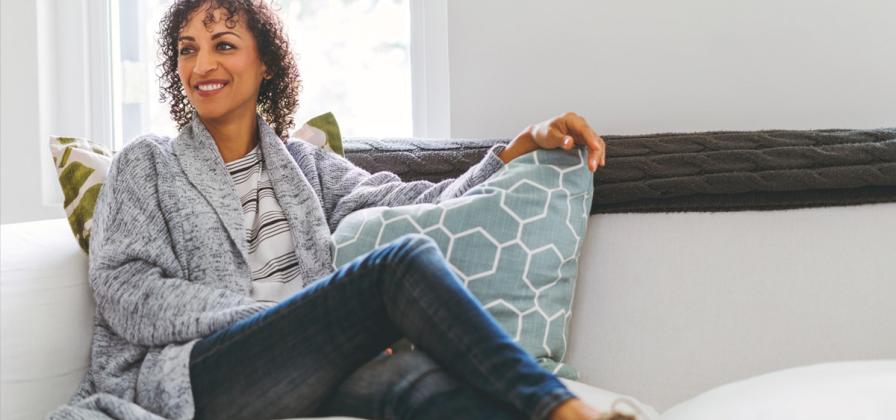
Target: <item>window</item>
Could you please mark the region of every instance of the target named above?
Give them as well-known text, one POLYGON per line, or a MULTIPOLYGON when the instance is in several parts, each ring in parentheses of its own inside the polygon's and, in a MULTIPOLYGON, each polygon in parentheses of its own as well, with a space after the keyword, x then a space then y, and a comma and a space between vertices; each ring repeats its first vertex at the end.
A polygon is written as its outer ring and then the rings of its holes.
MULTIPOLYGON (((303 85, 296 117, 296 128, 306 120, 321 113, 332 111, 336 116, 344 136, 397 137, 411 137, 413 130, 411 86, 410 29, 410 0, 280 0, 273 3, 286 27, 293 51, 296 55, 303 85)), ((113 48, 117 48, 121 58, 113 61, 115 99, 117 135, 115 147, 119 148, 138 135, 149 132, 173 136, 177 131, 168 114, 167 104, 159 102, 158 94, 156 41, 158 22, 170 4, 171 0, 154 0, 140 1, 114 0, 118 12, 112 26, 113 48)))

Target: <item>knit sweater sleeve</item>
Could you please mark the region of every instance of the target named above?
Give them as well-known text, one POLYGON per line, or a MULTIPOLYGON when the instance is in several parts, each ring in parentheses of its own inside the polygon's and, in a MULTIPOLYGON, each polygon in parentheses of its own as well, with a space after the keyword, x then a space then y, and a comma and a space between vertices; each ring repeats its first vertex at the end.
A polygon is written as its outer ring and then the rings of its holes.
POLYGON ((116 334, 137 345, 158 346, 203 337, 267 307, 246 296, 227 290, 208 287, 183 278, 183 270, 178 261, 158 197, 154 145, 150 142, 140 142, 124 149, 115 157, 97 202, 90 241, 89 280, 99 314, 116 334))
POLYGON ((443 180, 436 183, 424 180, 403 182, 398 175, 385 171, 372 174, 334 153, 312 146, 303 146, 290 150, 304 172, 315 174, 308 178, 320 197, 330 230, 333 231, 342 219, 351 212, 365 208, 383 206, 391 207, 424 203, 436 203, 461 196, 471 188, 484 181, 505 165, 498 155, 507 147, 503 144, 495 144, 486 154, 481 161, 456 178, 443 180))

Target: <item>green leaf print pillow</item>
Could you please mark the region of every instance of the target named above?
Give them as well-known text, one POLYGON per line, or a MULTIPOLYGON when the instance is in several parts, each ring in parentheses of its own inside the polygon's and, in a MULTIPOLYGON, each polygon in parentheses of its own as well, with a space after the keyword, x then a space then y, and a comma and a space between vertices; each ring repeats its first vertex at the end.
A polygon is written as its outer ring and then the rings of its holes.
POLYGON ((64 137, 50 136, 50 149, 57 172, 64 199, 63 205, 71 228, 79 244, 84 251, 88 252, 88 248, 93 213, 99 193, 106 178, 113 156, 113 152, 86 139, 74 137, 64 137))
POLYGON ((304 125, 294 132, 289 136, 302 140, 343 156, 344 156, 341 133, 335 117, 331 112, 328 112, 309 119, 304 125))
POLYGON ((547 369, 562 377, 577 379, 578 373, 563 362, 580 250, 583 242, 593 194, 593 175, 586 166, 587 151, 580 148, 570 152, 559 150, 538 150, 514 159, 487 180, 471 189, 462 196, 436 204, 369 208, 352 213, 340 222, 333 235, 334 265, 339 266, 405 234, 422 233, 434 239, 459 278, 512 337, 547 369))

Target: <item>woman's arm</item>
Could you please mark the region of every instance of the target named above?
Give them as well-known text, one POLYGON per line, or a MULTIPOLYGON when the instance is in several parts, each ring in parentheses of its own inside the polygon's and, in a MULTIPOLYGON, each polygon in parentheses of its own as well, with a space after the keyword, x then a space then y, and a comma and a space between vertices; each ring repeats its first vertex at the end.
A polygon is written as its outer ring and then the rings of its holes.
POLYGON ((460 196, 489 177, 504 165, 499 155, 507 145, 501 144, 493 146, 481 161, 456 178, 443 180, 437 183, 422 180, 409 182, 404 182, 395 174, 388 172, 379 172, 372 174, 359 167, 342 157, 314 146, 299 141, 288 144, 288 149, 304 174, 318 194, 331 231, 333 231, 343 217, 354 211, 369 207, 386 206, 392 207, 404 205, 424 203, 435 203, 460 196))
POLYGON ((397 175, 387 172, 371 174, 339 156, 303 142, 293 142, 287 148, 320 197, 330 230, 334 231, 341 219, 353 211, 376 206, 396 206, 423 203, 435 203, 460 196, 474 186, 484 181, 504 165, 517 157, 540 148, 560 148, 571 150, 576 143, 586 145, 589 150, 590 163, 592 172, 604 164, 605 144, 583 118, 573 113, 566 113, 526 128, 507 145, 500 144, 492 147, 483 159, 456 179, 449 179, 436 183, 425 181, 402 182, 397 175))
POLYGON ((130 342, 141 345, 158 346, 203 337, 267 307, 246 296, 226 290, 207 287, 179 277, 183 272, 174 251, 167 224, 160 207, 156 186, 157 178, 152 157, 157 146, 149 141, 138 141, 121 151, 113 161, 107 180, 100 194, 94 216, 90 245, 90 261, 89 278, 99 312, 114 332, 130 342))

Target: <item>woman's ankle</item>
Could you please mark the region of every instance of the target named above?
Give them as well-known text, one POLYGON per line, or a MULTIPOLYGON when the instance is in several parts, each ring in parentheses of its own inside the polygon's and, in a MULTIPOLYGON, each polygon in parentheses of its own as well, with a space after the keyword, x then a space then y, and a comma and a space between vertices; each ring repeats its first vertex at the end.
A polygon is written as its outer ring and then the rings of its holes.
POLYGON ((576 397, 563 401, 554 408, 549 415, 548 420, 597 420, 602 413, 576 397))

